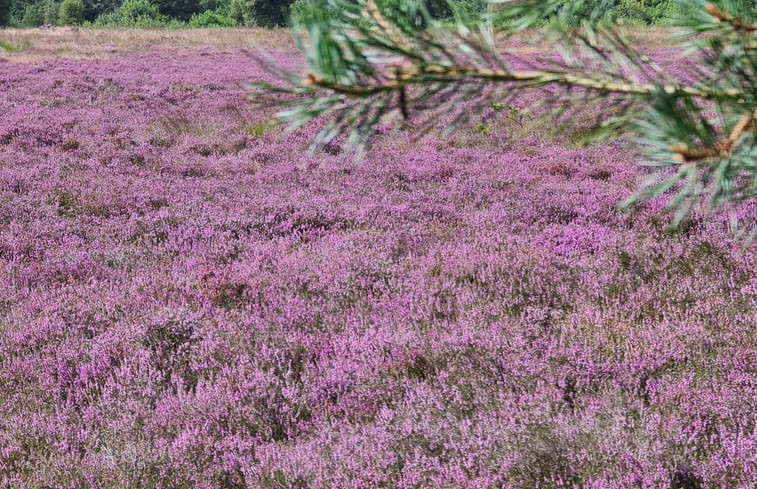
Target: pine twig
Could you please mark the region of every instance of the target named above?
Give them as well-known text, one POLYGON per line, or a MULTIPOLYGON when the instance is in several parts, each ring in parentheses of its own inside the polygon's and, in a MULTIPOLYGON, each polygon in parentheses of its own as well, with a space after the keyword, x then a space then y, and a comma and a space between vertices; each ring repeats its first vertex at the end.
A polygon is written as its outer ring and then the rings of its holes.
POLYGON ((408 41, 398 28, 386 19, 386 17, 382 14, 374 0, 366 0, 364 13, 371 18, 382 31, 386 37, 400 47, 407 48, 409 45, 408 41))
POLYGON ((433 64, 424 66, 411 66, 396 70, 385 77, 390 81, 368 86, 348 85, 330 81, 319 77, 311 73, 306 73, 303 82, 306 86, 326 89, 352 97, 369 97, 380 93, 402 89, 413 84, 445 82, 457 82, 476 79, 497 82, 509 82, 538 85, 547 85, 554 84, 578 88, 584 88, 607 94, 651 95, 661 89, 668 94, 681 93, 692 97, 704 99, 735 98, 743 96, 743 90, 733 89, 720 91, 702 88, 667 85, 661 87, 651 84, 638 84, 610 82, 583 76, 578 76, 566 73, 543 71, 512 71, 438 65, 433 64))
POLYGON ((712 3, 709 3, 704 7, 708 14, 715 18, 717 22, 729 23, 735 29, 749 32, 753 32, 757 31, 757 24, 748 24, 728 13, 721 10, 712 3))
POLYGON ((674 154, 673 159, 677 162, 684 163, 725 156, 732 151, 738 141, 747 129, 754 129, 754 124, 757 119, 757 112, 744 115, 739 121, 733 129, 729 137, 708 148, 690 149, 684 144, 676 144, 671 147, 671 152, 674 154))

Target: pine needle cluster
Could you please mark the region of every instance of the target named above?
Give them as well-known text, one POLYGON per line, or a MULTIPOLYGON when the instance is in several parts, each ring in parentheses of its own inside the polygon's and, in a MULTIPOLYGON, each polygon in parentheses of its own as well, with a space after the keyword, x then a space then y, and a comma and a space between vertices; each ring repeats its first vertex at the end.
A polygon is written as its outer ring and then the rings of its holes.
POLYGON ((372 0, 329 0, 329 10, 312 8, 295 29, 296 40, 308 64, 305 73, 290 73, 268 63, 267 67, 284 83, 255 85, 254 103, 279 107, 278 118, 295 129, 322 117, 326 125, 312 144, 326 146, 338 138, 348 149, 364 149, 378 125, 393 122, 396 127, 411 119, 424 122, 413 125, 416 130, 428 129, 441 114, 450 121, 445 130, 452 131, 474 118, 486 117, 494 107, 508 107, 524 92, 551 87, 532 111, 560 123, 583 113, 590 114, 595 122, 592 134, 601 138, 620 132, 635 142, 646 163, 660 168, 653 182, 645 185, 624 205, 670 193, 669 210, 674 212, 673 227, 698 207, 721 208, 757 196, 756 130, 757 126, 757 15, 748 0, 677 0, 681 14, 672 20, 676 56, 688 58, 686 74, 663 68, 623 35, 602 7, 611 0, 526 0, 492 0, 486 15, 473 19, 458 11, 453 28, 434 21, 422 0, 400 0, 383 4, 372 0), (541 36, 525 36, 554 46, 554 52, 539 51, 515 64, 508 50, 508 37, 536 28, 541 36), (584 17, 578 27, 570 20, 579 12, 597 12, 584 17))

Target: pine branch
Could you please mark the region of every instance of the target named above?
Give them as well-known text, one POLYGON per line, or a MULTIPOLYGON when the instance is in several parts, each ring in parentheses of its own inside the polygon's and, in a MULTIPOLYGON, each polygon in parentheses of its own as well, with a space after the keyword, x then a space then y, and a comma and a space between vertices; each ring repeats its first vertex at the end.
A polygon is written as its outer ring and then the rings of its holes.
POLYGON ((730 24, 735 30, 740 31, 754 32, 757 31, 757 24, 749 24, 731 14, 720 9, 712 3, 708 3, 705 7, 706 12, 712 16, 717 22, 730 24))
POLYGON ((747 130, 754 130, 757 117, 757 111, 743 116, 733 129, 729 137, 723 140, 718 142, 711 147, 695 149, 689 149, 685 144, 676 144, 670 148, 674 155, 674 160, 678 162, 694 162, 702 160, 727 156, 730 153, 747 130))
POLYGON ((389 21, 386 18, 381 12, 374 0, 366 0, 366 6, 364 13, 367 17, 373 20, 377 26, 381 29, 388 39, 389 39, 397 45, 405 48, 409 47, 409 42, 399 29, 389 21))
MULTIPOLYGON (((528 0, 511 4, 508 0, 489 0, 505 6, 495 15, 518 30, 531 28, 549 18, 556 19, 542 30, 561 57, 558 61, 538 51, 516 63, 498 49, 486 19, 476 25, 459 18, 456 29, 451 30, 433 22, 421 0, 396 0, 389 5, 372 0, 328 0, 331 10, 304 20, 297 37, 309 66, 304 75, 283 72, 278 66, 268 65, 271 72, 292 85, 288 87, 258 84, 259 104, 280 107, 279 117, 295 129, 317 118, 328 117, 325 127, 314 140, 314 146, 324 146, 343 133, 348 147, 360 149, 367 144, 377 124, 392 112, 422 120, 414 125, 415 131, 435 128, 434 115, 448 116, 447 131, 472 121, 494 116, 491 107, 513 105, 524 90, 556 87, 542 95, 540 104, 528 108, 541 117, 554 117, 556 126, 581 112, 594 111, 597 133, 632 132, 649 162, 662 168, 679 168, 674 177, 661 171, 662 183, 642 190, 627 203, 672 192, 671 209, 677 211, 672 224, 677 225, 700 199, 708 198, 712 208, 757 196, 757 61, 753 34, 757 29, 744 9, 738 10, 730 0, 677 0, 690 18, 678 18, 692 42, 686 45, 697 55, 688 67, 688 82, 681 82, 625 40, 618 31, 602 26, 601 9, 595 9, 578 27, 565 23, 588 5, 588 0, 528 0), (721 136, 727 121, 737 121, 727 137, 721 136), (718 119, 706 114, 714 109, 718 119)), ((613 0, 592 0, 607 6, 613 0)))
POLYGON ((319 77, 311 73, 306 73, 303 83, 307 86, 325 89, 353 97, 368 97, 380 93, 400 90, 414 84, 449 82, 458 82, 468 80, 485 80, 489 82, 517 82, 535 86, 541 86, 553 84, 576 88, 584 88, 596 91, 602 94, 614 94, 650 96, 661 90, 666 93, 671 94, 679 92, 692 97, 711 100, 728 98, 737 99, 745 96, 745 91, 738 89, 719 90, 689 86, 618 83, 609 82, 585 76, 579 76, 566 73, 543 71, 520 71, 492 70, 475 68, 437 65, 429 65, 420 67, 411 67, 397 70, 386 77, 393 81, 367 86, 358 84, 350 85, 332 82, 319 77))

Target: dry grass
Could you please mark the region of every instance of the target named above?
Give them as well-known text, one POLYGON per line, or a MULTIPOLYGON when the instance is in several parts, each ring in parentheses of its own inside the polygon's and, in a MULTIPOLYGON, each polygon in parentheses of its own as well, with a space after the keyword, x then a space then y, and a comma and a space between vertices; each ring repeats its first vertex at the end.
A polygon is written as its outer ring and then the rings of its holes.
POLYGON ((268 30, 240 28, 151 30, 139 29, 108 29, 53 28, 49 29, 12 29, 0 30, 0 60, 21 61, 35 61, 47 59, 107 59, 115 56, 153 50, 172 52, 195 48, 207 47, 214 49, 250 49, 262 45, 269 49, 289 49, 294 47, 290 33, 285 29, 268 30))
MULTIPOLYGON (((175 52, 188 49, 206 47, 214 49, 250 49, 262 45, 269 49, 278 50, 295 49, 290 32, 286 29, 272 30, 241 28, 146 30, 142 29, 106 29, 52 28, 48 29, 12 29, 0 30, 0 61, 35 61, 49 59, 106 59, 116 56, 153 50, 175 52)), ((668 47, 670 30, 661 28, 624 28, 620 31, 635 43, 651 48, 668 47)), ((517 50, 523 53, 551 50, 549 42, 539 39, 540 34, 533 32, 516 34, 517 39, 529 42, 529 46, 517 50)))
POLYGON ((673 43, 670 38, 673 31, 671 28, 653 27, 620 27, 620 33, 634 44, 644 46, 650 48, 664 48, 671 47, 673 43))
MULTIPOLYGON (((671 39, 672 29, 660 27, 635 27, 621 26, 617 28, 622 37, 626 38, 631 44, 651 49, 664 48, 673 46, 671 39)), ((516 49, 508 49, 508 52, 515 52, 523 54, 541 52, 549 52, 554 51, 554 46, 548 34, 539 30, 531 30, 514 33, 500 33, 497 37, 500 42, 506 45, 508 39, 516 40, 525 42, 528 46, 516 49)))

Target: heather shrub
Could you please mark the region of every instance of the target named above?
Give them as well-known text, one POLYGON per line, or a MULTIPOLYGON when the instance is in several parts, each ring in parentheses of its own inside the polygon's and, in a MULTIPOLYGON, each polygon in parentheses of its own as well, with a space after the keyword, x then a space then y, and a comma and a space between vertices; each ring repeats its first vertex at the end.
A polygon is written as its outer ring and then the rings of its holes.
MULTIPOLYGON (((349 160, 336 144, 309 146, 333 121, 314 121, 294 131, 274 131, 273 112, 240 103, 246 83, 273 79, 242 50, 154 49, 97 60, 63 59, 41 63, 2 63, 0 110, 0 361, 0 488, 262 488, 753 489, 757 477, 756 380, 757 248, 745 246, 728 228, 732 220, 757 217, 757 204, 747 200, 707 219, 696 213, 675 232, 665 230, 664 197, 642 201, 625 214, 616 208, 650 173, 625 139, 582 144, 595 112, 571 118, 571 127, 555 138, 547 133, 558 123, 524 112, 550 98, 553 86, 510 92, 477 114, 474 100, 452 99, 470 119, 456 123, 451 113, 424 120, 421 103, 408 105, 411 131, 391 130, 383 117, 359 165, 349 160)), ((518 72, 555 67, 553 50, 509 40, 500 44, 507 66, 518 72), (551 63, 533 66, 540 53, 551 63)), ((671 80, 687 80, 703 60, 678 49, 643 47, 649 63, 664 66, 671 80)), ((304 59, 286 50, 270 53, 276 69, 302 70, 304 59)), ((396 80, 402 66, 386 55, 387 77, 337 77, 338 82, 396 80)), ((333 91, 327 94, 345 118, 367 116, 333 91)), ((403 95, 412 103, 435 89, 432 82, 403 95)), ((392 92, 382 97, 397 111, 402 94, 392 92)), ((302 102, 315 88, 305 85, 293 100, 302 102)), ((720 171, 726 173, 739 154, 730 153, 720 171)), ((467 42, 462 28, 454 41, 467 42)))
POLYGON ((68 26, 71 25, 78 25, 82 23, 83 17, 83 4, 82 0, 63 0, 61 4, 60 3, 59 17, 58 21, 60 25, 68 26))
MULTIPOLYGON (((127 55, 104 60, 60 60, 44 64, 7 63, 7 93, 0 102, 0 273, 0 354, 8 364, 0 371, 0 384, 24 387, 7 389, 0 452, 0 487, 194 487, 424 487, 592 488, 647 487, 655 489, 727 487, 750 489, 757 475, 756 436, 748 422, 757 398, 753 388, 754 317, 757 307, 756 249, 742 246, 728 232, 729 215, 695 222, 683 232, 668 234, 658 215, 661 202, 645 203, 626 216, 615 205, 646 173, 621 141, 576 147, 517 116, 471 121, 451 138, 381 131, 359 166, 332 148, 307 152, 308 143, 324 126, 305 126, 302 133, 275 130, 270 113, 239 104, 242 84, 269 75, 249 65, 247 52, 204 50, 127 55)), ((686 64, 666 50, 649 49, 649 57, 680 72, 686 64)), ((538 103, 548 90, 509 99, 515 109, 538 103)), ((279 66, 300 67, 303 59, 281 51, 272 55, 279 66)), ((737 211, 753 216, 757 208, 748 206, 737 211)))

